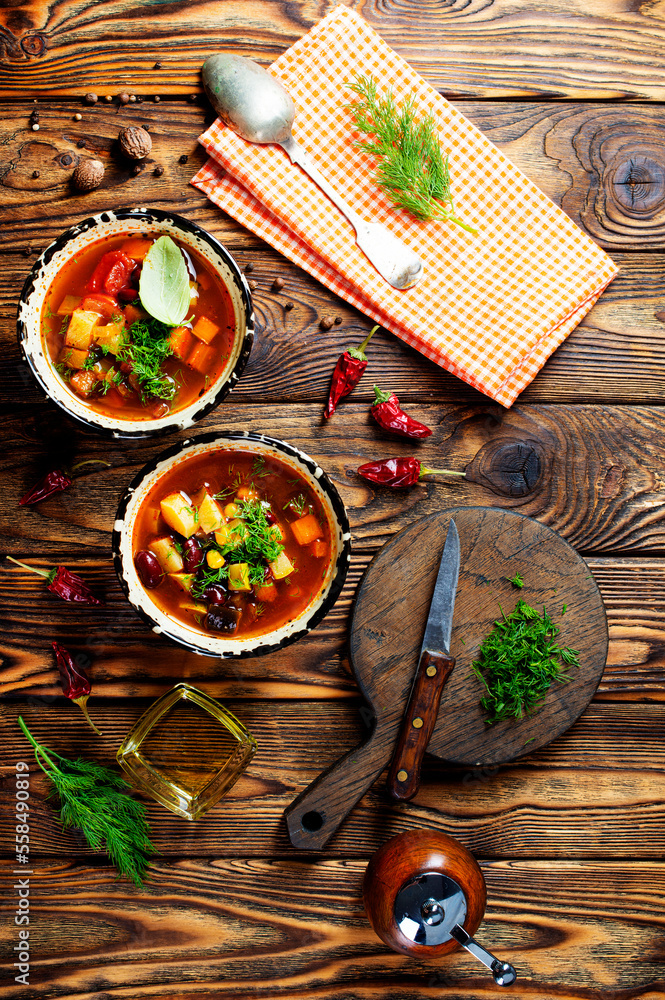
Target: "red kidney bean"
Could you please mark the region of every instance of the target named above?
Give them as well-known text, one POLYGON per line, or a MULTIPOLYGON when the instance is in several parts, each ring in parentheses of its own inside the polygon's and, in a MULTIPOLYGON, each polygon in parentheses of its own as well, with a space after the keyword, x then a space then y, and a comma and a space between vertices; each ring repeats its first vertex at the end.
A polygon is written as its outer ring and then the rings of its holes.
POLYGON ((267 509, 265 512, 266 521, 268 525, 273 525, 277 523, 277 520, 271 509, 267 509))
POLYGON ((116 294, 119 300, 126 303, 135 301, 138 297, 138 293, 137 288, 133 287, 127 288, 120 288, 116 294))
POLYGON ((151 407, 151 415, 156 419, 162 418, 168 414, 170 410, 169 404, 165 401, 160 401, 151 407))
POLYGON ((214 606, 206 616, 204 623, 205 627, 209 630, 230 633, 235 631, 241 616, 241 611, 225 607, 214 606))
POLYGON ((142 550, 137 552, 134 558, 135 567, 142 583, 146 589, 154 589, 161 583, 163 576, 163 571, 157 559, 153 553, 147 550, 142 550))
POLYGON ((208 605, 221 605, 225 603, 228 593, 222 582, 218 584, 210 585, 204 592, 203 596, 208 605))
POLYGON ((183 545, 182 556, 185 573, 196 573, 203 562, 204 553, 201 545, 196 538, 190 537, 183 545))

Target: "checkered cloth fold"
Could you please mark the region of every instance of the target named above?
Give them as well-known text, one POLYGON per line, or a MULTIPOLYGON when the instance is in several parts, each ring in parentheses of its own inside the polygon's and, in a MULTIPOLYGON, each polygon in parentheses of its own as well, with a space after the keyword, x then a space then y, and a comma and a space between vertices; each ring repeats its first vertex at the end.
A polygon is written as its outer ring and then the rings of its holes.
POLYGON ((330 182, 363 218, 381 222, 423 259, 426 274, 412 290, 394 290, 374 269, 355 243, 353 228, 305 173, 277 145, 261 146, 246 142, 217 120, 200 138, 211 157, 191 181, 225 211, 354 306, 438 364, 505 406, 510 406, 555 349, 582 319, 617 272, 615 263, 495 147, 484 135, 430 86, 355 12, 342 6, 333 10, 274 63, 269 71, 282 82, 296 104, 294 135, 330 182), (380 92, 390 89, 398 103, 412 95, 416 108, 435 117, 443 150, 450 155, 451 184, 457 215, 479 231, 475 236, 448 222, 420 222, 394 206, 372 178, 376 160, 353 145, 358 137, 348 105, 355 97, 348 87, 358 73, 373 76, 380 92))

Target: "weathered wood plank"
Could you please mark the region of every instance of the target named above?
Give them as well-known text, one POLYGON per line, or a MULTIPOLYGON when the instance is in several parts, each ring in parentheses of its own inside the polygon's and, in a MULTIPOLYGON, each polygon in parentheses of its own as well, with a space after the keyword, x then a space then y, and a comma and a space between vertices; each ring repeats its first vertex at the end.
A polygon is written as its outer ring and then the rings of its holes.
MULTIPOLYGON (((612 0, 581 8, 574 0, 563 0, 554 8, 546 3, 529 4, 506 0, 490 5, 426 5, 415 0, 378 4, 356 0, 351 4, 403 56, 436 87, 449 93, 496 97, 522 95, 562 97, 663 99, 665 60, 661 3, 657 0, 628 6, 612 0)), ((269 0, 248 4, 239 2, 155 5, 144 3, 128 8, 118 1, 105 5, 104 20, 91 17, 89 9, 60 0, 45 7, 33 1, 18 9, 8 5, 1 20, 0 94, 83 94, 91 89, 110 96, 126 89, 149 94, 184 93, 200 87, 199 68, 209 53, 226 49, 269 64, 337 4, 335 0, 284 4, 269 0)))
MULTIPOLYGON (((367 859, 325 859, 314 861, 249 859, 169 862, 159 859, 150 882, 142 892, 114 880, 111 871, 58 862, 41 863, 30 884, 34 924, 30 928, 32 963, 29 986, 6 986, 5 996, 30 1000, 37 997, 73 998, 107 996, 188 1000, 204 993, 228 1000, 311 997, 321 1000, 365 1000, 389 996, 409 1000, 430 996, 499 1000, 502 995, 475 960, 461 950, 432 964, 391 953, 374 934, 364 914, 361 887, 367 859), (155 991, 155 966, 160 967, 158 995, 155 991), (307 899, 297 898, 299 886, 306 886, 307 899)), ((627 997, 654 1000, 662 994, 665 970, 660 943, 663 930, 664 865, 603 862, 533 861, 526 863, 481 862, 488 889, 488 909, 477 937, 503 959, 513 961, 519 973, 519 995, 527 1000, 627 997)), ((10 965, 18 930, 8 920, 3 923, 3 950, 10 965)))
MULTIPOLYGON (((250 404, 234 405, 229 399, 199 424, 200 431, 255 430, 286 440, 317 458, 338 488, 350 514, 355 544, 372 551, 412 519, 450 505, 491 505, 510 508, 545 521, 587 555, 620 554, 665 548, 665 513, 662 476, 665 465, 665 415, 660 407, 562 406, 515 406, 509 412, 498 406, 412 405, 409 412, 433 428, 433 436, 420 443, 389 438, 369 417, 364 405, 346 401, 328 422, 321 421, 319 406, 300 404, 259 408, 250 404), (412 454, 416 448, 419 459, 430 468, 466 469, 467 479, 427 478, 411 489, 395 490, 374 485, 356 474, 361 464, 380 457, 412 454)), ((7 552, 79 551, 85 546, 105 550, 120 493, 143 465, 166 446, 164 441, 132 442, 109 449, 107 442, 91 433, 76 430, 49 405, 25 415, 6 415, 0 427, 0 477, 7 485, 0 502, 0 538, 7 552), (70 490, 17 515, 17 500, 49 467, 100 458, 112 462, 110 468, 87 467, 70 490)))
MULTIPOLYGON (((156 105, 147 103, 119 106, 102 103, 90 108, 70 101, 40 104, 39 133, 31 130, 29 116, 34 104, 12 103, 0 124, 0 188, 5 208, 0 248, 23 250, 29 237, 31 247, 40 250, 64 229, 86 215, 109 208, 149 204, 185 213, 234 247, 260 245, 188 184, 205 157, 196 139, 211 119, 206 107, 173 100, 156 105), (130 123, 149 126, 154 146, 138 177, 131 174, 132 164, 119 156, 116 141, 119 130, 130 123), (96 156, 106 164, 106 175, 102 187, 83 196, 71 198, 70 179, 79 157, 96 156), (152 171, 159 164, 165 172, 156 178, 152 171), (30 233, 26 233, 26 218, 31 220, 30 233), (75 113, 83 114, 79 122, 72 120, 75 113)), ((663 150, 664 127, 659 108, 641 104, 631 105, 629 116, 620 104, 566 104, 509 102, 490 103, 460 100, 455 105, 524 172, 598 242, 611 249, 644 249, 665 247, 665 154, 663 150)))
MULTIPOLYGON (((520 403, 660 403, 665 396, 665 324, 659 319, 665 299, 665 255, 658 252, 650 254, 613 253, 622 270, 598 303, 552 357, 520 398, 520 403)), ((370 325, 364 317, 274 251, 232 247, 241 268, 250 265, 257 322, 257 334, 250 362, 233 394, 232 402, 269 403, 280 401, 322 403, 327 396, 330 374, 339 355, 346 347, 361 340, 370 325), (318 326, 321 316, 341 316, 342 322, 323 334, 318 326), (286 282, 283 291, 275 293, 271 286, 277 274, 286 282), (295 305, 289 312, 284 307, 288 301, 295 305)), ((392 387, 403 401, 469 402, 482 405, 487 399, 384 330, 372 340, 369 369, 352 397, 355 403, 374 399, 373 384, 392 387)), ((7 255, 0 270, 0 407, 33 406, 44 399, 21 358, 16 339, 15 308, 32 261, 24 256, 7 255)))
MULTIPOLYGON (((420 791, 410 804, 396 804, 387 795, 382 776, 342 825, 328 847, 335 856, 362 856, 375 850, 389 836, 410 828, 432 827, 457 837, 479 856, 507 859, 533 857, 613 857, 661 859, 665 848, 665 780, 661 705, 592 704, 575 726, 548 747, 501 768, 454 769, 427 756, 420 791)), ((363 739, 367 731, 358 705, 333 702, 225 701, 256 737, 260 750, 241 779, 201 823, 190 824, 151 801, 147 807, 157 849, 163 854, 190 857, 253 855, 262 857, 290 851, 282 812, 289 802, 323 770, 363 739)), ((88 756, 112 766, 118 745, 150 702, 136 698, 112 704, 91 700, 89 708, 104 737, 92 736, 77 706, 26 701, 1 705, 3 794, 0 809, 0 843, 13 844, 12 786, 15 760, 30 761, 31 854, 38 857, 91 853, 71 832, 62 832, 47 797, 48 786, 14 720, 20 712, 36 739, 66 756, 88 756)), ((181 744, 171 748, 179 757, 181 744)))
MULTIPOLYGON (((349 662, 348 639, 352 607, 358 583, 372 557, 371 553, 356 553, 343 591, 334 608, 315 630, 295 645, 270 656, 223 662, 189 653, 152 633, 135 614, 121 595, 109 559, 69 558, 69 568, 82 574, 107 601, 106 610, 81 609, 59 602, 45 591, 38 578, 6 566, 0 567, 0 599, 3 605, 5 626, 0 641, 3 670, 0 694, 36 697, 48 703, 61 694, 50 645, 54 639, 82 658, 94 684, 95 696, 110 697, 139 695, 155 697, 169 689, 177 675, 205 684, 206 690, 220 698, 282 698, 343 699, 359 695, 349 662)), ((591 559, 587 563, 599 585, 607 611, 610 635, 608 659, 596 700, 665 700, 665 561, 654 559, 591 559)))

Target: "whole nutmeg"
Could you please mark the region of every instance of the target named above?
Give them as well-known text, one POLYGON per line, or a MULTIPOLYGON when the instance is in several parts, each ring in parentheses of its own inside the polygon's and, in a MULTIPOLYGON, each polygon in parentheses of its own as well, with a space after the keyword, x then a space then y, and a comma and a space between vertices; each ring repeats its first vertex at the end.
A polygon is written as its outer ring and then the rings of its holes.
POLYGON ((94 159, 81 159, 77 165, 72 176, 72 181, 75 187, 81 191, 89 191, 97 188, 102 182, 104 175, 104 165, 100 160, 94 159))
POLYGON ((139 126, 128 126, 120 132, 118 137, 121 151, 124 156, 130 159, 136 160, 140 160, 144 158, 151 152, 152 146, 152 139, 148 132, 143 128, 139 126))

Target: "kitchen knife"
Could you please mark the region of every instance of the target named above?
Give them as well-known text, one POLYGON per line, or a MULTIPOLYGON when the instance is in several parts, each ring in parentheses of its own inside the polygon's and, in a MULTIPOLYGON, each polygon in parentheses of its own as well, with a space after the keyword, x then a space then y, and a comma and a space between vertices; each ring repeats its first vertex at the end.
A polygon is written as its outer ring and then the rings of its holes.
POLYGON ((436 723, 443 688, 455 665, 455 660, 450 654, 450 647, 454 607, 460 567, 460 542, 455 520, 450 519, 414 679, 388 776, 388 790, 394 799, 409 801, 418 791, 423 757, 436 723))

